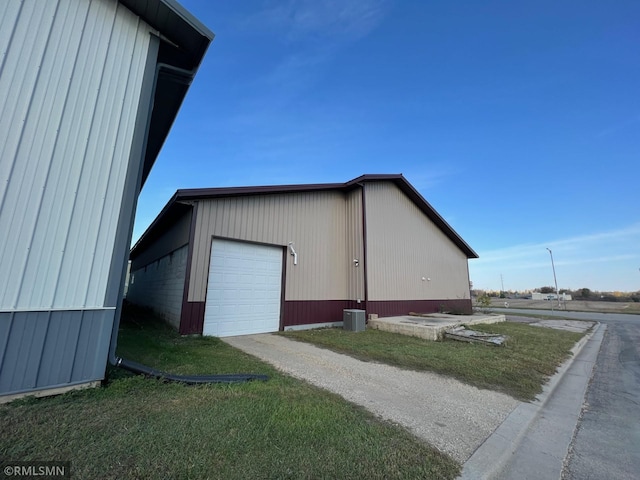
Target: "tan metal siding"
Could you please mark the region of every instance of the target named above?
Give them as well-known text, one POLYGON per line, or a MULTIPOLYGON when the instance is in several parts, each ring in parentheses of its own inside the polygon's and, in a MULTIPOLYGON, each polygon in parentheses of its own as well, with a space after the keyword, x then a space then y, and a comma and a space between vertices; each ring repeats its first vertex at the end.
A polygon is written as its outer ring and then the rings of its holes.
POLYGON ((122 5, 110 0, 93 1, 67 0, 50 1, 27 0, 2 2, 0 20, 0 50, 3 54, 0 73, 0 238, 0 309, 99 307, 103 305, 120 209, 151 29, 122 5))
POLYGON ((212 237, 231 238, 286 247, 289 242, 294 242, 294 247, 298 254, 298 265, 293 266, 293 257, 287 253, 285 268, 286 275, 285 300, 343 300, 348 298, 345 268, 347 257, 345 246, 345 206, 344 195, 339 192, 312 192, 280 195, 261 195, 203 200, 198 203, 197 216, 188 300, 192 302, 205 300, 212 237))
POLYGON ((346 213, 345 217, 346 223, 345 229, 347 262, 345 262, 348 293, 348 298, 351 300, 364 302, 364 262, 363 239, 363 231, 362 190, 359 188, 347 194, 345 203, 346 213), (353 261, 355 259, 359 260, 359 265, 356 267, 353 261))
POLYGON ((469 299, 469 288, 466 255, 393 184, 389 182, 372 182, 365 184, 368 270, 368 286, 369 300, 469 299))
POLYGON ((191 212, 187 212, 175 222, 172 226, 162 233, 154 243, 148 247, 138 256, 132 262, 132 270, 137 270, 151 263, 175 250, 188 244, 191 222, 191 212))

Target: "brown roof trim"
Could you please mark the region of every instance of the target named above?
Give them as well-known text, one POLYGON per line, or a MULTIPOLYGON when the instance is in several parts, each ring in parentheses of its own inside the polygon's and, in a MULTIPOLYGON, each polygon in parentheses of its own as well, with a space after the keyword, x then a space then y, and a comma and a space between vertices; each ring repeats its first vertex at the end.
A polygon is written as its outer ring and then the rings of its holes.
POLYGON ((183 205, 180 203, 207 198, 219 198, 252 195, 295 193, 336 190, 346 192, 357 188, 365 182, 380 181, 391 181, 416 204, 425 215, 433 221, 468 258, 478 258, 478 254, 471 248, 406 179, 402 174, 366 174, 344 183, 285 185, 257 186, 253 187, 236 187, 185 189, 177 190, 158 216, 132 248, 131 257, 135 258, 137 251, 145 244, 149 243, 157 234, 156 229, 167 222, 161 220, 167 215, 171 216, 173 205, 183 205))

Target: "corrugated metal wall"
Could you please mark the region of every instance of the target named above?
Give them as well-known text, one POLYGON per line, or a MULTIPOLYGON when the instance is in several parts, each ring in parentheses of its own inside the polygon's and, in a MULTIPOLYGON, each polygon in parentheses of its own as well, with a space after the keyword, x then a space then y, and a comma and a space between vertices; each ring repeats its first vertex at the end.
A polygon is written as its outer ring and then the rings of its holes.
POLYGON ((139 269, 132 271, 128 293, 127 300, 135 304, 152 308, 158 315, 166 320, 177 329, 179 328, 184 289, 187 258, 189 246, 185 245, 139 269))
POLYGON ((0 1, 0 204, 0 310, 68 309, 103 306, 121 201, 150 36, 150 28, 129 11, 114 1, 48 0, 0 1))
POLYGON ((35 389, 63 387, 102 379, 105 371, 105 364, 113 320, 113 312, 109 310, 84 310, 78 311, 24 312, 0 312, 0 380, 0 394, 27 392, 35 389))
POLYGON ((348 299, 357 301, 358 300, 364 301, 364 270, 363 228, 362 207, 362 193, 360 187, 346 194, 346 213, 345 217, 346 225, 345 229, 347 262, 345 262, 348 294, 348 299), (353 259, 358 259, 358 266, 355 265, 353 259))
POLYGON ((13 0, 0 3, 0 200, 0 395, 90 382, 103 378, 116 306, 105 303, 137 116, 151 39, 151 28, 114 0, 13 0))
POLYGON ((371 182, 365 184, 368 271, 368 286, 369 300, 469 299, 469 284, 466 255, 393 184, 389 182, 371 182))
POLYGON ((195 238, 190 280, 189 302, 205 302, 209 260, 213 236, 285 246, 292 241, 298 254, 298 265, 293 266, 293 257, 287 254, 285 300, 345 300, 349 298, 345 270, 350 263, 345 247, 346 230, 345 207, 345 198, 342 192, 320 192, 262 195, 203 200, 198 203, 195 238))

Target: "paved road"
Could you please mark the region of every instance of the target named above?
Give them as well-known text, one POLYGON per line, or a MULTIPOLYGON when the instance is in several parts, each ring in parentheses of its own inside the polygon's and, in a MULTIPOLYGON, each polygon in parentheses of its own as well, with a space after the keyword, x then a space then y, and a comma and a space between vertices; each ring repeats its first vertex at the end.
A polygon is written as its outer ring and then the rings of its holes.
MULTIPOLYGON (((586 312, 568 312, 560 311, 553 315, 588 320, 596 320, 608 326, 598 357, 592 381, 587 391, 583 410, 565 467, 563 478, 567 480, 600 479, 637 479, 640 471, 640 315, 614 314, 605 314, 586 312)), ((508 313, 533 313, 551 315, 549 311, 509 310, 508 313)))

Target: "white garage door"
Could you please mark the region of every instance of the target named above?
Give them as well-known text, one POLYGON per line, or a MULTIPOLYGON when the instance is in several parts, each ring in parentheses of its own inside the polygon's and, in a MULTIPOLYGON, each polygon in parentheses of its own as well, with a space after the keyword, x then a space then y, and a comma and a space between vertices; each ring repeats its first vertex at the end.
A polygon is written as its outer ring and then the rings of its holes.
POLYGON ((203 334, 221 337, 278 331, 280 322, 282 262, 283 252, 281 247, 259 245, 237 241, 214 239, 212 245, 203 330, 203 334))

